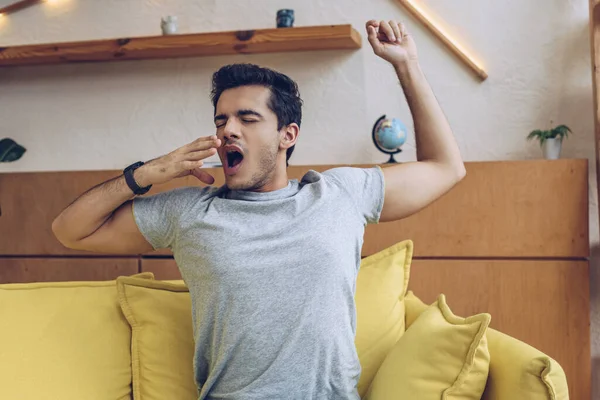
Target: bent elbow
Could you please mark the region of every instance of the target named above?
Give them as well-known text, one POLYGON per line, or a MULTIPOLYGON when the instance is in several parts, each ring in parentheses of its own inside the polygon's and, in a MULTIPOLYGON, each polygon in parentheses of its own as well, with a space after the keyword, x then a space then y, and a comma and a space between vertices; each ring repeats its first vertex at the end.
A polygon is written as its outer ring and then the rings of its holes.
POLYGON ((61 233, 59 217, 56 217, 53 221, 51 225, 51 229, 55 237, 58 241, 62 243, 63 242, 61 233))
POLYGON ((461 182, 465 177, 467 172, 465 167, 463 163, 461 163, 451 167, 447 169, 447 182, 449 189, 453 188, 461 182))
POLYGON ((63 228, 60 220, 60 216, 54 219, 51 226, 52 231, 55 237, 63 246, 67 248, 76 250, 76 246, 74 241, 68 239, 68 235, 65 234, 64 226, 63 228))
POLYGON ((467 173, 464 163, 461 162, 456 169, 456 183, 460 182, 461 181, 465 178, 467 173))

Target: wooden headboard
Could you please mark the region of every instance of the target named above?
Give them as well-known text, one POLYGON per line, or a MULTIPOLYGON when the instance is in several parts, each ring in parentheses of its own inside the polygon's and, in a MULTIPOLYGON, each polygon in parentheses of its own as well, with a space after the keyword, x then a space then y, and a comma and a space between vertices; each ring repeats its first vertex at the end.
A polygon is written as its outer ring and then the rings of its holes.
MULTIPOLYGON (((456 315, 467 316, 481 311, 492 314, 492 327, 534 346, 557 360, 564 368, 568 378, 571 399, 589 399, 591 390, 590 319, 589 291, 588 160, 565 159, 552 161, 542 160, 467 163, 467 177, 452 191, 423 211, 402 221, 368 226, 362 256, 368 256, 401 240, 412 239, 415 245, 415 258, 411 268, 410 289, 428 304, 432 302, 443 292, 456 315)), ((120 256, 92 254, 65 249, 52 235, 51 222, 60 211, 87 189, 120 173, 116 171, 83 171, 79 172, 12 173, 0 174, 0 283, 69 280, 105 280, 142 271, 153 271, 158 279, 179 279, 177 268, 168 251, 120 256)), ((335 166, 303 166, 289 168, 290 178, 299 178, 309 169, 322 171, 335 166)), ((180 186, 199 184, 194 178, 185 178, 173 183, 153 188, 152 193, 180 186)), ((217 186, 223 183, 222 169, 212 169, 217 186)))

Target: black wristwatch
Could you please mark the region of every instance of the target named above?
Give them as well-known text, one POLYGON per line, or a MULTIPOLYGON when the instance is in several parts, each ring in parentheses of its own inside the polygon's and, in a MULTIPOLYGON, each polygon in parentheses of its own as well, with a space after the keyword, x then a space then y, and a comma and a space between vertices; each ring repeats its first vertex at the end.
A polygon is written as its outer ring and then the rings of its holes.
POLYGON ((131 165, 124 169, 123 173, 127 184, 134 194, 138 195, 142 195, 148 192, 152 186, 152 185, 145 187, 140 187, 135 180, 133 174, 136 169, 144 165, 144 162, 139 161, 131 165))

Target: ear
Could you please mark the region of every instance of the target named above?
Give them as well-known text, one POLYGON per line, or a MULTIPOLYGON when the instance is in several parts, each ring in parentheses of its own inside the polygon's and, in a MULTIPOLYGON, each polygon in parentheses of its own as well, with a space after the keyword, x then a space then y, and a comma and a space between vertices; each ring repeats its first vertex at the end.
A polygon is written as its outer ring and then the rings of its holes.
POLYGON ((292 123, 282 128, 280 132, 280 137, 279 150, 286 150, 291 147, 295 145, 299 135, 300 131, 298 124, 292 123))

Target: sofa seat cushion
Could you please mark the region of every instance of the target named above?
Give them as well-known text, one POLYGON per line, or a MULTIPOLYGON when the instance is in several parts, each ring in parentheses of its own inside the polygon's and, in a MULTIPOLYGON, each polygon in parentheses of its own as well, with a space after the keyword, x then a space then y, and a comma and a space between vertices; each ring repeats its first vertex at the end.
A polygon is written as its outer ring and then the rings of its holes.
POLYGON ((131 330, 119 306, 115 281, 98 282, 33 283, 25 284, 0 284, 0 390, 2 399, 87 400, 122 400, 131 398, 131 356, 130 352, 131 330))

